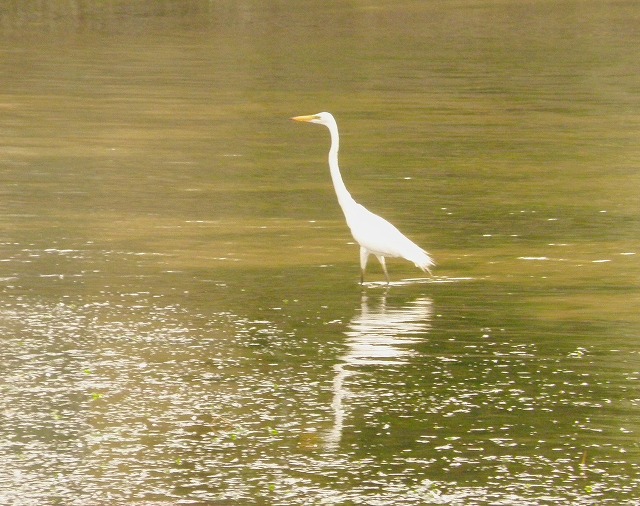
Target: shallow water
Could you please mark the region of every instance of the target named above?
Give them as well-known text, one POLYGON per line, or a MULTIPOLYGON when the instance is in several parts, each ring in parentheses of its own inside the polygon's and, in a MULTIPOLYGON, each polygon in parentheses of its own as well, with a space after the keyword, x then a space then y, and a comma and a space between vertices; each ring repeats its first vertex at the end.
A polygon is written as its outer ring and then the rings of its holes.
POLYGON ((640 83, 636 70, 640 8, 625 2, 502 2, 310 3, 161 2, 150 6, 113 2, 91 6, 76 1, 39 6, 10 1, 0 13, 1 130, 0 287, 1 382, 0 497, 7 504, 562 504, 637 504, 640 481, 639 293, 640 83), (326 165, 328 134, 323 127, 290 123, 287 117, 331 109, 341 126, 343 175, 355 198, 392 221, 434 256, 438 265, 431 279, 402 261, 389 261, 392 286, 383 285, 380 267, 371 262, 365 286, 360 288, 357 254, 334 197, 326 165))

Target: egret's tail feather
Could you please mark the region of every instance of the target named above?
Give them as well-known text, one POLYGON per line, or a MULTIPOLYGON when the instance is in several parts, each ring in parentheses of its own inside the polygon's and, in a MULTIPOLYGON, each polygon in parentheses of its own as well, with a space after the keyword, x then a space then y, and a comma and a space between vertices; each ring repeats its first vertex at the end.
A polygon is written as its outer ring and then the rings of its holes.
POLYGON ((431 257, 425 250, 419 249, 420 250, 411 255, 410 261, 411 261, 419 268, 424 272, 428 272, 431 276, 432 274, 430 267, 435 267, 435 262, 431 257))

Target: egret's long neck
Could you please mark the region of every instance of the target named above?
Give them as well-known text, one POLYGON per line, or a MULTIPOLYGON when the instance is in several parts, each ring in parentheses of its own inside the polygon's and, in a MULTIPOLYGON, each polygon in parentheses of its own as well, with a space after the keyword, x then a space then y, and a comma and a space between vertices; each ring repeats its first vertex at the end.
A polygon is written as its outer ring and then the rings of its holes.
POLYGON ((350 204, 354 203, 354 199, 352 198, 343 181, 340 171, 338 162, 339 140, 339 135, 337 126, 335 123, 328 125, 331 137, 331 145, 328 157, 331 177, 339 203, 343 209, 350 204))

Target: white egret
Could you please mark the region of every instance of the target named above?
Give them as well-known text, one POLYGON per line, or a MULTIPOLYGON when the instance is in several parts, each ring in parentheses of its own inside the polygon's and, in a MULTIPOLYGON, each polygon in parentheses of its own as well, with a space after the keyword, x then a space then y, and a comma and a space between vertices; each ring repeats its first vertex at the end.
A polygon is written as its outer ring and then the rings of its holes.
POLYGON ((391 223, 379 216, 371 212, 354 200, 344 184, 338 164, 339 136, 337 124, 331 113, 321 112, 317 114, 293 117, 292 120, 320 124, 325 126, 330 130, 331 142, 328 158, 331 177, 338 200, 354 239, 360 246, 361 283, 364 283, 364 275, 369 255, 374 254, 381 264, 388 284, 390 281, 386 266, 385 257, 400 257, 410 261, 425 272, 431 274, 430 267, 436 265, 428 253, 405 236, 391 223))

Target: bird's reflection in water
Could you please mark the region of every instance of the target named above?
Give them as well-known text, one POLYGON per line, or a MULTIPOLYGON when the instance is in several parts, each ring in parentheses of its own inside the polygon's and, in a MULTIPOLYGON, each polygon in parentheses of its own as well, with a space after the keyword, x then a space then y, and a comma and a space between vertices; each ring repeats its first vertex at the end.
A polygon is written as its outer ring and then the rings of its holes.
POLYGON ((360 311, 356 314, 348 325, 349 329, 346 333, 348 350, 334 367, 335 374, 332 389, 333 393, 332 408, 334 415, 334 423, 326 438, 327 449, 336 450, 342 437, 346 409, 345 404, 350 394, 347 384, 348 378, 358 372, 360 366, 383 366, 397 365, 406 361, 414 352, 407 344, 416 342, 429 329, 432 316, 432 300, 426 297, 416 299, 399 307, 388 306, 386 293, 376 301, 371 300, 367 294, 363 291, 360 311))

